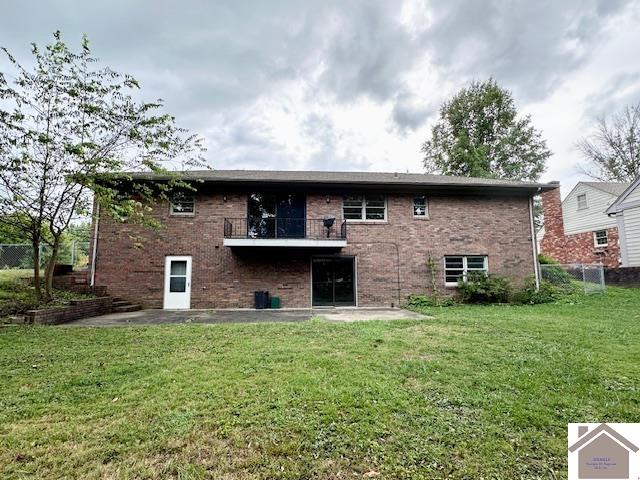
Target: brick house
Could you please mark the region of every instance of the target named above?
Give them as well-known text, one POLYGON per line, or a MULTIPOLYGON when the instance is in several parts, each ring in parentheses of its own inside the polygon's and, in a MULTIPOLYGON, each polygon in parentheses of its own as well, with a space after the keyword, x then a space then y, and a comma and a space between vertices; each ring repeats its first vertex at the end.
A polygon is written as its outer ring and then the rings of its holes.
MULTIPOLYGON (((194 180, 197 192, 177 195, 171 203, 156 203, 151 214, 165 226, 157 231, 115 222, 107 216, 95 215, 92 255, 92 284, 106 286, 111 294, 154 308, 246 308, 254 305, 254 291, 266 291, 281 298, 282 307, 341 306, 400 306, 411 294, 430 293, 431 278, 427 263, 429 255, 436 263, 436 284, 444 291, 454 291, 458 278, 476 270, 501 274, 521 283, 526 276, 537 276, 536 249, 532 218, 532 196, 554 186, 526 182, 416 174, 345 172, 212 171, 186 172, 183 180, 194 180)), ((133 174, 137 182, 152 178, 152 174, 133 174)))
POLYGON ((606 211, 629 185, 628 183, 608 182, 579 182, 563 201, 561 199, 559 182, 551 182, 557 187, 542 193, 542 200, 544 216, 544 229, 540 235, 540 251, 563 263, 573 263, 602 264, 608 267, 617 267, 620 262, 620 251, 618 229, 616 219, 609 216, 606 211))

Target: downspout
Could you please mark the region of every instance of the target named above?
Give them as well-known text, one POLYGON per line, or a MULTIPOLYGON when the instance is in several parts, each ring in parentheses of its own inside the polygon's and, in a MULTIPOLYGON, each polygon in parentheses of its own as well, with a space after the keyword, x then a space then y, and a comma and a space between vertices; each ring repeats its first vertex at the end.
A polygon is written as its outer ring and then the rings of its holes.
MULTIPOLYGON (((534 222, 534 217, 533 213, 534 209, 533 204, 533 199, 535 194, 529 197, 529 202, 530 224, 531 231, 532 247, 534 267, 535 282, 536 286, 536 292, 540 287, 540 275, 538 258, 537 245, 537 241, 534 222)), ((540 192, 541 188, 538 188, 536 194, 540 192)))
POLYGON ((95 272, 97 252, 98 230, 99 221, 100 215, 100 209, 99 202, 96 201, 95 204, 96 205, 94 215, 94 227, 92 251, 91 268, 91 275, 90 284, 92 287, 95 286, 95 272))

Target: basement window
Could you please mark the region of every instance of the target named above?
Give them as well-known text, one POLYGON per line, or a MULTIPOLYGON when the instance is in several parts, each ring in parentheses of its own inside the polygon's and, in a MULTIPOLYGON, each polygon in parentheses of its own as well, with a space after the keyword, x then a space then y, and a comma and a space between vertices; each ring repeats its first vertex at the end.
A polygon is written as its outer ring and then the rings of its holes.
POLYGON ((581 194, 577 196, 577 202, 578 210, 588 209, 587 208, 587 198, 586 194, 581 194))
POLYGON ((170 214, 180 216, 180 215, 187 216, 194 215, 195 209, 195 200, 194 196, 184 193, 177 193, 173 195, 170 204, 170 214))
POLYGON ((446 256, 444 260, 445 282, 445 286, 453 287, 457 286, 460 279, 466 281, 469 273, 477 272, 488 273, 488 256, 475 256, 446 256))
POLYGON ((597 231, 593 232, 594 238, 594 243, 595 247, 604 247, 608 246, 608 238, 607 231, 605 230, 599 230, 601 231, 597 231))

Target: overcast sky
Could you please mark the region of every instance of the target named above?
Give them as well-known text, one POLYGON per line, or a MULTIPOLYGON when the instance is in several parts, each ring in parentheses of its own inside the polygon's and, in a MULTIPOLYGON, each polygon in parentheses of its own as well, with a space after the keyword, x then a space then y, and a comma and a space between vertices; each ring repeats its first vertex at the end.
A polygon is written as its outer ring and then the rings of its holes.
POLYGON ((114 69, 134 75, 141 81, 144 95, 150 100, 160 96, 181 124, 206 137, 209 163, 215 168, 302 169, 396 171, 422 172, 420 146, 428 135, 441 103, 472 80, 495 77, 499 84, 511 90, 522 114, 530 114, 554 153, 542 180, 562 180, 565 191, 580 179, 575 141, 588 132, 594 118, 640 100, 640 1, 596 0, 530 1, 487 0, 291 1, 137 1, 111 0, 101 2, 24 0, 4 3, 0 17, 0 43, 21 59, 29 60, 29 42, 49 42, 53 30, 60 29, 68 43, 78 45, 82 33, 89 35, 94 54, 114 69))

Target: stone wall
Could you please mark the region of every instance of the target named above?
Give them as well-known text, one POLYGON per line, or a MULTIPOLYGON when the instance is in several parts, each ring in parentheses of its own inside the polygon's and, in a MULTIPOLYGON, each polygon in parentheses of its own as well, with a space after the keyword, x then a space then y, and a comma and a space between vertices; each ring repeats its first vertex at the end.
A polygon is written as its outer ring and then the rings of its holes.
POLYGON ((100 297, 100 298, 76 300, 71 301, 69 306, 47 308, 27 311, 24 316, 24 323, 29 324, 43 324, 48 325, 59 324, 72 321, 78 319, 106 314, 112 312, 112 301, 111 297, 100 297))

